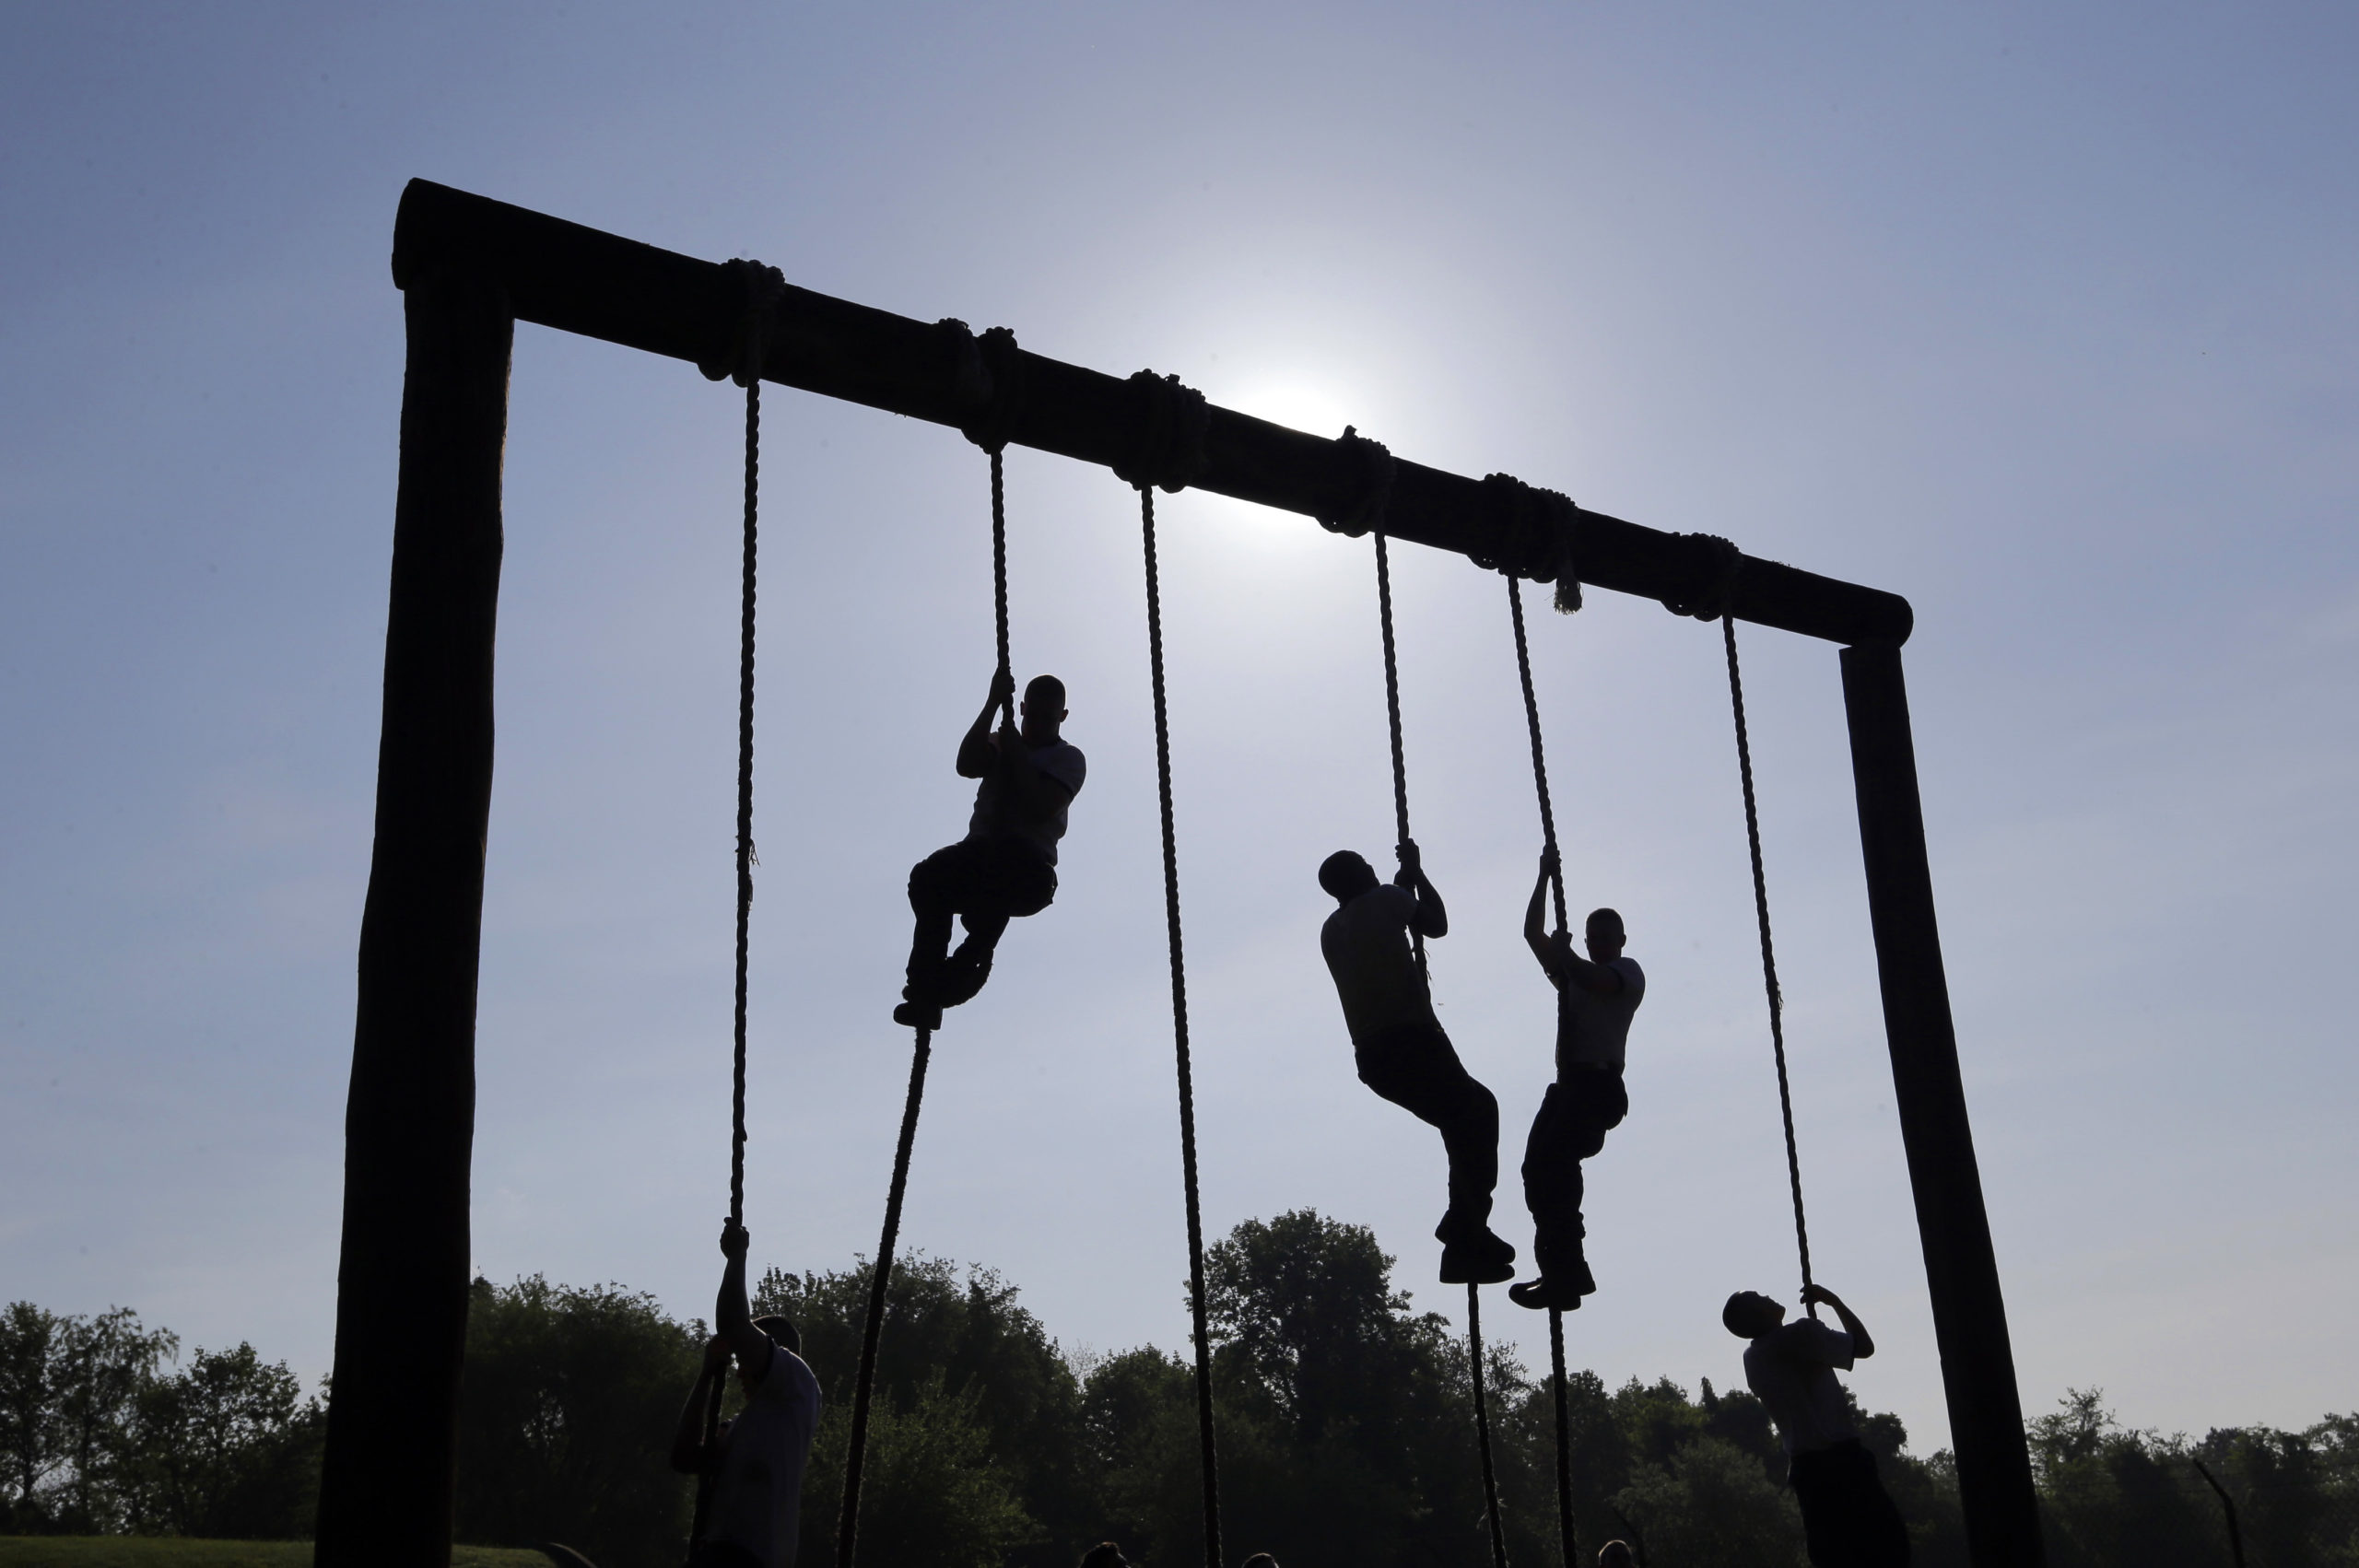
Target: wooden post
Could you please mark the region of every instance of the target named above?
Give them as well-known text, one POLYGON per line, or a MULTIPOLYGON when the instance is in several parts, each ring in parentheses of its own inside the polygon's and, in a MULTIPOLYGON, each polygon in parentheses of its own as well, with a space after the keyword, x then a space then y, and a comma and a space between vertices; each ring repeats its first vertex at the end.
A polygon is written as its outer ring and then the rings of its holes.
POLYGON ((1900 652, 1896 647, 1859 646, 1840 651, 1873 936, 1901 1127, 1913 1192, 1952 1428, 1970 1558, 1977 1568, 2041 1568, 2045 1557, 2004 1307, 1964 1094, 1935 915, 1900 652))
POLYGON ((405 297, 408 356, 403 410, 372 864, 359 944, 357 1024, 347 1106, 346 1176, 334 1364, 315 1547, 319 1568, 444 1568, 451 1557, 458 1391, 467 1311, 475 1024, 485 850, 493 758, 493 656, 501 545, 501 469, 513 319, 501 287, 446 270, 410 281, 405 297))

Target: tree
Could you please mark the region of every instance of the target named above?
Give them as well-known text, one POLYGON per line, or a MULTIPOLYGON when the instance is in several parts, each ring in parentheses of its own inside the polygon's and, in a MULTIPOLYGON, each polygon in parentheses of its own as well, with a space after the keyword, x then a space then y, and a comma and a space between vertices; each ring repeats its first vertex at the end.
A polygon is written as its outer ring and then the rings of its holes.
MULTIPOLYGON (((1018 1292, 994 1271, 916 1254, 894 1267, 878 1359, 871 1442, 877 1442, 883 1411, 903 1422, 947 1423, 938 1444, 909 1450, 931 1462, 967 1464, 963 1422, 980 1432, 991 1475, 977 1485, 1004 1487, 1029 1532, 1003 1549, 1012 1568, 1065 1568, 1101 1526, 1082 1471, 1081 1388, 1075 1375, 1036 1316, 1018 1304, 1018 1292)), ((756 1313, 779 1313, 794 1321, 829 1410, 850 1414, 874 1269, 864 1262, 849 1270, 809 1273, 767 1270, 753 1293, 756 1313)), ((840 1481, 825 1481, 816 1457, 805 1484, 804 1531, 819 1515, 833 1526, 840 1481)), ((1003 1515, 976 1496, 963 1517, 973 1539, 998 1539, 1003 1515)))
POLYGON ((58 1418, 60 1317, 28 1302, 11 1303, 0 1318, 0 1458, 12 1495, 5 1519, 8 1533, 32 1533, 45 1521, 38 1495, 66 1461, 65 1433, 58 1418))
POLYGON ((117 1478, 125 1513, 134 1533, 229 1539, 299 1539, 309 1537, 315 1511, 324 1412, 317 1399, 304 1399, 299 1381, 284 1363, 264 1363, 248 1343, 216 1354, 198 1349, 186 1370, 172 1377, 147 1377, 138 1393, 131 1459, 117 1478))
MULTIPOLYGON (((859 1541, 862 1560, 906 1568, 999 1568, 1019 1549, 1039 1542, 1039 1526, 1024 1511, 1009 1471, 996 1459, 975 1387, 947 1393, 939 1375, 916 1387, 906 1409, 880 1399, 873 1407, 865 1447, 859 1541)), ((849 1403, 826 1407, 813 1450, 802 1502, 798 1562, 820 1564, 833 1560, 851 1422, 849 1403)))
POLYGON ((647 1295, 610 1287, 557 1287, 534 1275, 503 1288, 478 1278, 472 1287, 460 1410, 457 1527, 460 1539, 484 1544, 532 1547, 554 1539, 576 1547, 605 1568, 672 1568, 689 1531, 693 1483, 669 1469, 669 1446, 678 1410, 697 1377, 704 1333, 700 1324, 674 1322, 647 1295))
POLYGON ((1774 1484, 1764 1475, 1757 1457, 1725 1438, 1706 1434, 1684 1444, 1666 1463, 1641 1463, 1615 1502, 1643 1532, 1650 1557, 1666 1563, 1714 1564, 1718 1568, 1789 1568, 1800 1559, 1802 1542, 1800 1515, 1791 1492, 1774 1484))

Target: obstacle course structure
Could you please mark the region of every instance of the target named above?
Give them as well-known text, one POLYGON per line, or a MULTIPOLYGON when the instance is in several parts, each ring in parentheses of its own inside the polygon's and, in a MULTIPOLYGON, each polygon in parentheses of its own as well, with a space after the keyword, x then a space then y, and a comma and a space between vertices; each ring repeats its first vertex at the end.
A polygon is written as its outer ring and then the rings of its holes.
MULTIPOLYGON (((397 216, 392 271, 405 302, 407 346, 372 862, 360 942, 334 1378, 316 1544, 321 1568, 439 1568, 449 1562, 458 1387, 466 1316, 475 1001, 493 746, 494 642, 502 542, 501 468, 513 323, 525 321, 701 366, 754 361, 761 380, 960 429, 1007 413, 1006 441, 1133 475, 1168 445, 1167 400, 1142 384, 956 332, 791 287, 760 316, 759 343, 747 350, 742 272, 423 181, 411 181, 397 216), (1022 382, 1020 408, 994 400, 994 369, 1022 382)), ((1838 644, 1875 951, 1900 1122, 1923 1250, 1971 1556, 1978 1568, 2045 1562, 2006 1321, 1960 1075, 1926 849, 1901 655, 1913 618, 1906 599, 1587 510, 1500 475, 1479 481, 1400 460, 1391 463, 1381 532, 1520 576, 1616 591, 1838 644)), ((1314 436, 1209 405, 1185 485, 1330 522, 1365 509, 1367 443, 1314 436)))

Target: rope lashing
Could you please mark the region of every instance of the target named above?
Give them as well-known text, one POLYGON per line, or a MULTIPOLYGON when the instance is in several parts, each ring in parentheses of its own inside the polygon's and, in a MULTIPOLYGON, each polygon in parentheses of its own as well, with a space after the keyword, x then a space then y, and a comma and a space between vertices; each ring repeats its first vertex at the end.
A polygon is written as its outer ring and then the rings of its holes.
POLYGON ((1485 1376, 1485 1350, 1480 1320, 1479 1285, 1470 1280, 1467 1286, 1472 1386, 1477 1427, 1488 1528, 1494 1568, 1508 1568, 1492 1446, 1485 1376))
POLYGON ((1573 614, 1581 608, 1579 553, 1581 512, 1569 497, 1558 492, 1532 486, 1511 475, 1497 472, 1483 480, 1492 542, 1485 551, 1471 555, 1476 565, 1537 582, 1555 582, 1556 589, 1555 605, 1559 613, 1573 614))
POLYGON ((1171 494, 1185 488, 1202 473, 1206 460, 1205 440, 1210 411, 1203 393, 1181 383, 1176 374, 1164 376, 1144 369, 1128 378, 1137 419, 1135 445, 1126 460, 1111 464, 1116 476, 1133 488, 1159 487, 1171 494))
MULTIPOLYGON (((1782 1022, 1782 995, 1777 977, 1755 784, 1733 617, 1723 613, 1721 619, 1744 809, 1763 971, 1783 1126, 1802 1282, 1806 1293, 1813 1281, 1805 1211, 1782 1022)), ((1811 1317, 1817 1317, 1816 1304, 1806 1304, 1811 1317)), ((1739 560, 1733 546, 1728 554, 1739 560)))
POLYGON ((1664 608, 1672 614, 1706 621, 1722 620, 1732 612, 1735 590, 1744 558, 1738 547, 1724 538, 1704 534, 1673 534, 1685 557, 1684 585, 1661 599, 1664 608))
POLYGON ((837 1562, 839 1568, 851 1568, 855 1556, 859 1512, 876 1363, 906 1188, 930 1058, 930 1030, 916 1030, 914 1049, 883 1228, 872 1275, 845 1465, 844 1488, 839 1514, 837 1562))
POLYGON ((1190 1276, 1190 1304, 1193 1340, 1206 1568, 1225 1568, 1222 1548, 1191 1067, 1180 897, 1153 489, 1146 482, 1139 481, 1153 708, 1156 739, 1168 941, 1170 971, 1190 1276))
MULTIPOLYGON (((745 390, 738 722, 737 729, 734 971, 734 979, 730 1220, 742 1226, 744 1216, 746 1102, 749 934, 755 855, 752 834, 761 369, 764 364, 769 319, 786 287, 780 271, 740 258, 723 264, 722 272, 743 293, 725 354, 698 366, 709 380, 730 380, 745 390)), ((708 1457, 696 1500, 690 1540, 701 1539, 711 1476, 710 1459, 716 1446, 723 1383, 715 1378, 703 1415, 703 1451, 708 1457)))
POLYGON ((1385 444, 1358 435, 1355 427, 1348 427, 1333 446, 1343 460, 1343 475, 1335 489, 1343 503, 1331 511, 1321 511, 1316 519, 1328 531, 1356 538, 1382 526, 1394 478, 1396 464, 1385 444))
MULTIPOLYGON (((1380 530, 1374 534, 1375 554, 1397 835, 1403 850, 1411 841, 1402 720, 1401 708, 1387 539, 1380 530)), ((1508 1562, 1499 1509, 1484 1381, 1484 1349, 1479 1313, 1479 1285, 1470 1281, 1467 1285, 1469 1317, 1469 1349, 1472 1361, 1478 1441, 1484 1480, 1494 1568, 1507 1568, 1508 1562)), ((1413 944, 1421 984, 1430 986, 1423 936, 1412 926, 1413 944)))

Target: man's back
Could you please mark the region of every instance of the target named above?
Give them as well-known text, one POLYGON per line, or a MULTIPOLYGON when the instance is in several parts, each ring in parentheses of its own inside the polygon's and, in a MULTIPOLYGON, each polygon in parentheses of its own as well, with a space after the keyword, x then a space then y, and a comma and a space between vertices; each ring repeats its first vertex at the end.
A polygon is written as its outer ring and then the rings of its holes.
POLYGON ((705 1539, 737 1546, 768 1568, 790 1568, 794 1563, 803 1477, 818 1417, 821 1392, 815 1375, 798 1354, 778 1346, 761 1381, 750 1391, 745 1408, 731 1424, 723 1443, 719 1474, 715 1480, 705 1539))
POLYGON ((1406 889, 1391 884, 1379 884, 1342 906, 1326 919, 1321 930, 1321 950, 1336 985, 1348 1028, 1355 1042, 1366 1042, 1387 1031, 1407 1027, 1438 1027, 1425 983, 1417 968, 1407 930, 1417 911, 1417 898, 1406 889))
POLYGON ((1849 1334, 1805 1316, 1752 1340, 1743 1357, 1748 1386, 1768 1409, 1789 1456, 1820 1449, 1857 1435, 1845 1393, 1834 1372, 1853 1365, 1853 1340, 1849 1334))

